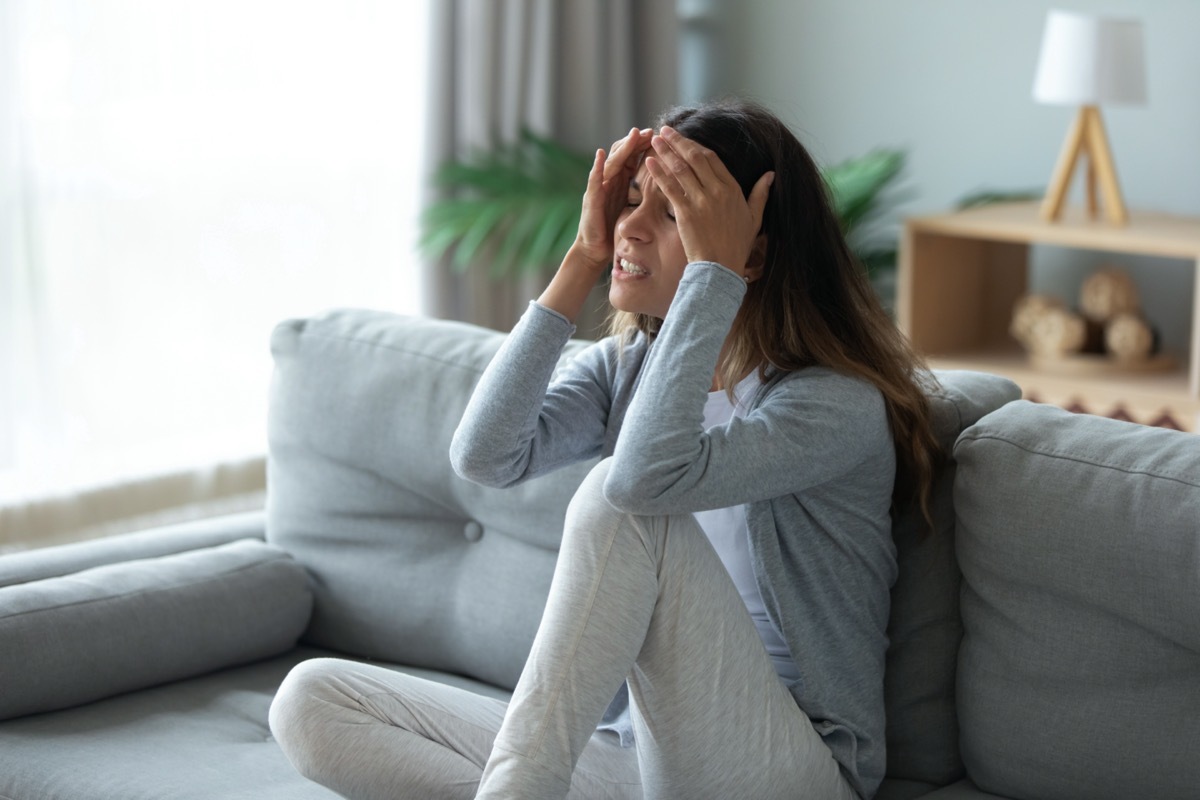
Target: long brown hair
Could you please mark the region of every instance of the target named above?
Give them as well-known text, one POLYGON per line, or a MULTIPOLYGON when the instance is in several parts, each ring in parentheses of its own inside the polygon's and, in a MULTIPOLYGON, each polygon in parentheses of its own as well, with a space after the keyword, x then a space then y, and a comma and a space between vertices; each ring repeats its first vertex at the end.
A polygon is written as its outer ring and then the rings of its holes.
MULTIPOLYGON (((776 116, 756 103, 741 100, 722 100, 698 106, 669 109, 656 126, 668 125, 716 153, 747 195, 761 175, 772 169, 776 174, 764 212, 762 230, 767 236, 762 276, 751 284, 732 325, 730 343, 717 369, 723 386, 729 388, 754 369, 765 379, 770 371, 788 372, 821 365, 871 382, 883 395, 897 458, 897 476, 893 494, 893 515, 905 503, 916 502, 932 528, 929 500, 935 470, 943 454, 932 429, 927 393, 936 382, 888 315, 847 244, 820 171, 805 148, 776 116)), ((638 329, 653 339, 663 321, 647 315, 615 312, 610 324, 611 333, 628 336, 638 329)))

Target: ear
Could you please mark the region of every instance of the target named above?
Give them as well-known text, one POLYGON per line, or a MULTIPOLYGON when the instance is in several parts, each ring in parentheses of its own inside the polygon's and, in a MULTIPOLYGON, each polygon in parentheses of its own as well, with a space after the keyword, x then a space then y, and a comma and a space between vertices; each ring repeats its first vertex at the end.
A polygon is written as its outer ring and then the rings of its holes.
POLYGON ((761 278, 765 264, 767 248, 767 237, 765 233, 759 233, 756 237, 751 251, 748 257, 744 273, 748 283, 752 283, 761 278))

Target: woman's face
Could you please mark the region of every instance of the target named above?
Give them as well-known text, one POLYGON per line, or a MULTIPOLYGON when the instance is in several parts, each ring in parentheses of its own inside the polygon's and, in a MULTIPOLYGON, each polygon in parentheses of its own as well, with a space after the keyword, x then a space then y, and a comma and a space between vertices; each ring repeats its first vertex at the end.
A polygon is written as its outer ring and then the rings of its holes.
POLYGON ((618 216, 614 234, 615 244, 614 261, 609 296, 610 303, 618 310, 664 318, 675 295, 687 261, 670 203, 654 184, 654 180, 643 164, 629 187, 627 207, 618 216))

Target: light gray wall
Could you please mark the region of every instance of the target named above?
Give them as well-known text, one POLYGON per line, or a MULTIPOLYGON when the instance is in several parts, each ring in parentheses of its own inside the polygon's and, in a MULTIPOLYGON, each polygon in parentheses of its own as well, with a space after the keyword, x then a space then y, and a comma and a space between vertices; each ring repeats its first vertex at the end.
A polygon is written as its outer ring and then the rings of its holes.
MULTIPOLYGON (((1127 207, 1200 216, 1200 0, 902 0, 718 0, 724 42, 715 53, 711 93, 748 95, 765 103, 791 124, 820 163, 831 163, 881 146, 904 148, 909 155, 906 183, 910 198, 900 205, 896 216, 944 211, 964 195, 982 189, 1043 189, 1048 181, 1075 109, 1034 103, 1031 88, 1047 10, 1057 8, 1142 18, 1146 40, 1148 105, 1140 107, 1111 107, 1103 111, 1127 207)), ((1177 350, 1186 339, 1192 293, 1192 273, 1179 262, 1122 260, 1137 280, 1148 313, 1177 350)), ((1072 302, 1080 278, 1108 257, 1039 249, 1033 260, 1034 289, 1055 292, 1072 302)), ((1071 199, 1081 197, 1077 180, 1071 199)))
POLYGON ((1195 0, 1077 0, 1059 3, 1031 0, 726 0, 724 27, 730 39, 714 91, 752 95, 770 105, 800 133, 819 161, 838 160, 878 146, 898 146, 909 150, 911 182, 918 193, 910 203, 911 211, 939 211, 973 189, 1044 187, 1075 111, 1070 107, 1040 105, 1032 100, 1031 89, 1047 9, 1064 8, 1142 18, 1145 30, 1149 103, 1143 107, 1107 107, 1104 114, 1126 201, 1131 208, 1155 208, 1200 216, 1200 3, 1195 0))

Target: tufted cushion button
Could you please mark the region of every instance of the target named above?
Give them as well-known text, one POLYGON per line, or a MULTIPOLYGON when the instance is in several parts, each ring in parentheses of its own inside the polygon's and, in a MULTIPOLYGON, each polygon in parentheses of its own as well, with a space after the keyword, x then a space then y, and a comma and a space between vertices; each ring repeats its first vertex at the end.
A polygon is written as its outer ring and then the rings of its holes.
POLYGON ((464 527, 463 535, 467 541, 476 542, 480 540, 483 534, 483 528, 478 522, 470 521, 464 527))

